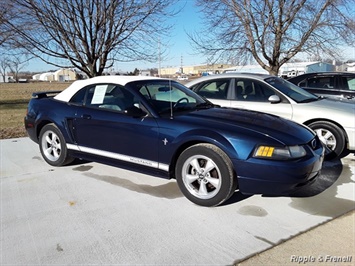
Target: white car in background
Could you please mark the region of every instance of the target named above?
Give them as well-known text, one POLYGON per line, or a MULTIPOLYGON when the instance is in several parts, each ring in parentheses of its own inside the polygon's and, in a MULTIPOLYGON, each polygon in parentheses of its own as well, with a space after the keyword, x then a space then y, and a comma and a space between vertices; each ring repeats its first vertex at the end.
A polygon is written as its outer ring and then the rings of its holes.
POLYGON ((176 79, 179 80, 188 80, 188 76, 184 75, 180 76, 176 79))
POLYGON ((293 120, 309 127, 315 131, 324 144, 327 149, 325 158, 330 159, 336 157, 341 157, 355 151, 355 105, 318 97, 281 78, 274 76, 262 74, 240 73, 225 74, 203 77, 189 82, 185 85, 200 95, 206 98, 215 104, 228 107, 254 110, 276 115, 293 120))

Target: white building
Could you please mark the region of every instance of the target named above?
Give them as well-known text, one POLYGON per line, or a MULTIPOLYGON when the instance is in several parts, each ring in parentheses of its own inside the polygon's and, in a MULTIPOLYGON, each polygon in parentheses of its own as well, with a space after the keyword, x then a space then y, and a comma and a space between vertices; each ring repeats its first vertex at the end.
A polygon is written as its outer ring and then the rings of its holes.
POLYGON ((7 76, 6 74, 5 79, 4 81, 4 76, 2 75, 0 75, 0 83, 3 83, 14 82, 14 77, 12 76, 7 76))
POLYGON ((243 66, 236 66, 228 68, 223 71, 223 73, 231 73, 235 72, 242 73, 253 73, 268 74, 268 72, 259 65, 247 65, 243 66))
POLYGON ((76 80, 76 72, 72 69, 66 68, 68 69, 61 69, 57 70, 54 74, 54 80, 56 81, 63 82, 68 81, 72 81, 76 80))
POLYGON ((302 62, 290 63, 286 63, 282 65, 279 71, 279 76, 286 77, 291 77, 299 75, 306 73, 320 72, 324 72, 335 71, 335 65, 323 62, 317 61, 313 61, 315 62, 302 62))
POLYGON ((72 81, 76 80, 76 72, 72 69, 60 69, 55 72, 48 72, 40 74, 37 74, 33 76, 32 77, 33 80, 44 81, 60 81, 58 82, 72 81))

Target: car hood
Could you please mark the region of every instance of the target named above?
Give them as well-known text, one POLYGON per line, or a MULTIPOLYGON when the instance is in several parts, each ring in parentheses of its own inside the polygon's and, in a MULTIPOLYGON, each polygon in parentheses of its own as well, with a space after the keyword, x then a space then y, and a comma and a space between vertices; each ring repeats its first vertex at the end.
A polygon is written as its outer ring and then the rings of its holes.
POLYGON ((355 107, 354 102, 341 101, 337 100, 324 98, 325 99, 320 99, 316 101, 308 103, 306 104, 309 106, 315 107, 318 108, 323 108, 329 111, 330 109, 332 110, 343 111, 349 113, 354 113, 355 109, 355 107))
POLYGON ((343 102, 326 99, 322 99, 313 102, 296 104, 297 105, 293 105, 293 117, 292 119, 300 123, 304 123, 313 119, 322 120, 330 120, 335 121, 340 124, 344 128, 355 128, 355 118, 354 120, 355 112, 355 105, 350 103, 343 102))
POLYGON ((202 110, 198 110, 181 116, 177 116, 173 119, 182 120, 188 120, 196 125, 212 127, 217 130, 228 131, 237 134, 258 134, 268 138, 271 138, 285 145, 294 145, 307 143, 314 138, 315 134, 311 130, 304 126, 289 120, 276 116, 259 112, 241 109, 221 108, 213 108, 202 110))

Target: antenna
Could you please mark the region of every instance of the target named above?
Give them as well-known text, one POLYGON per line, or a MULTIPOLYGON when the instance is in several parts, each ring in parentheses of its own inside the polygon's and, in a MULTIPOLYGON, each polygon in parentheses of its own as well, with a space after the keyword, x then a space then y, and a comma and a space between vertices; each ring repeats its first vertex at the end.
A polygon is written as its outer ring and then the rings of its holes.
POLYGON ((173 119, 173 110, 172 95, 172 86, 170 78, 169 81, 169 89, 170 105, 170 119, 173 119))
POLYGON ((158 53, 159 51, 158 55, 159 67, 158 73, 158 76, 161 77, 161 41, 159 36, 158 45, 158 53))

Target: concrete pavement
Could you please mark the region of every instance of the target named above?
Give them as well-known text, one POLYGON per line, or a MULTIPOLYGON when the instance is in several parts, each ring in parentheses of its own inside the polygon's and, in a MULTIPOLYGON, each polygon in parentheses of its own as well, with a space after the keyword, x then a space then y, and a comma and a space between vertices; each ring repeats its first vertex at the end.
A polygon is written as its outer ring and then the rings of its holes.
POLYGON ((271 248, 235 264, 242 266, 251 265, 340 265, 347 266, 355 265, 355 210, 350 212, 316 227, 285 241, 285 242, 271 248))
MULTIPOLYGON (((66 167, 54 168, 45 163, 40 155, 38 146, 27 138, 0 140, 1 230, 1 250, 0 265, 136 265, 230 265, 234 264, 265 265, 306 264, 299 258, 326 256, 352 256, 354 238, 350 237, 354 231, 355 187, 354 179, 355 167, 353 154, 340 161, 328 162, 323 167, 321 178, 310 188, 290 197, 264 197, 260 196, 244 197, 237 192, 226 205, 215 208, 204 208, 191 203, 183 197, 174 180, 165 180, 95 163, 82 163, 66 167)), ((354 265, 341 262, 330 265, 354 265)))

